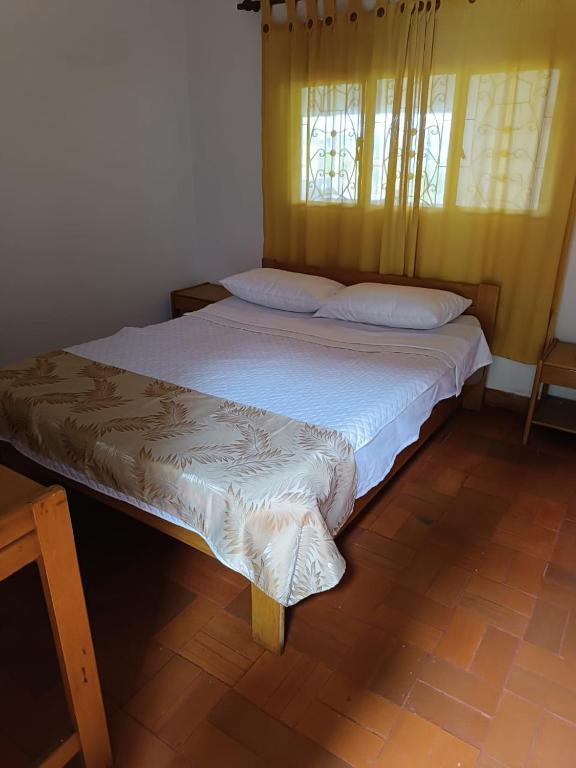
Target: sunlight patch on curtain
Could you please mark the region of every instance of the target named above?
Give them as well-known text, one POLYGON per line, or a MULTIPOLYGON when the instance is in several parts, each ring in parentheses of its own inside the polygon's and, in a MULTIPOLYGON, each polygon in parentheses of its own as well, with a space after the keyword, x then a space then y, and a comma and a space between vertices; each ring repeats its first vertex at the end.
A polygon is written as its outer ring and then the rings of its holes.
POLYGON ((500 72, 492 74, 472 75, 469 82, 457 197, 457 206, 489 210, 517 211, 538 210, 559 78, 559 70, 526 70, 518 72, 500 72))

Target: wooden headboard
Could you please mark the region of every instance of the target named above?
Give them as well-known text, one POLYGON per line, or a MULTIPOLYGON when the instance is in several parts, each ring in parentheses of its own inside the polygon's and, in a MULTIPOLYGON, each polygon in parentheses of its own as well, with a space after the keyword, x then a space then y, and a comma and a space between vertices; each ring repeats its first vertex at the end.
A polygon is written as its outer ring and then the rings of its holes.
POLYGON ((488 342, 493 340, 500 289, 498 285, 490 283, 481 283, 475 284, 449 281, 431 278, 416 278, 394 275, 386 275, 370 272, 366 272, 326 267, 314 267, 302 264, 287 263, 265 258, 261 261, 263 267, 274 268, 316 275, 332 279, 347 285, 351 285, 365 282, 372 282, 413 286, 450 291, 473 301, 465 313, 473 315, 478 318, 488 342))

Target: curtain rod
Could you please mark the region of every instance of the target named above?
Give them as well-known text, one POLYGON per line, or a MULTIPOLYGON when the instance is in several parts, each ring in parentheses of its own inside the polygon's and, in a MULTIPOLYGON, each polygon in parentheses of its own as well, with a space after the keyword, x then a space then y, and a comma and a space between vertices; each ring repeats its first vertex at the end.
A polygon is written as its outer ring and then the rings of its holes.
MULTIPOLYGON (((261 8, 261 4, 260 0, 244 0, 236 5, 238 10, 253 11, 258 12, 261 8)), ((271 5, 276 5, 283 4, 285 0, 271 0, 271 5)), ((300 0, 296 0, 297 3, 300 0)))
MULTIPOLYGON (((237 9, 239 10, 259 12, 261 9, 261 4, 260 0, 243 0, 237 3, 237 9)), ((271 5, 277 5, 284 4, 285 0, 270 0, 271 5)), ((439 0, 436 0, 436 8, 438 9, 440 2, 439 0)), ((469 3, 472 4, 476 2, 476 0, 468 0, 469 3)), ((296 3, 300 2, 300 0, 296 0, 296 3)))

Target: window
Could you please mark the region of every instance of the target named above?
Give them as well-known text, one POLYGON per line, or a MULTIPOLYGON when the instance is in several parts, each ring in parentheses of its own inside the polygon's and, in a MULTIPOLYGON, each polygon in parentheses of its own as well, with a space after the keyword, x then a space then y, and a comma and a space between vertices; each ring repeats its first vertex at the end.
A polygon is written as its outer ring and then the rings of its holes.
MULTIPOLYGON (((363 146, 362 127, 362 89, 360 84, 343 84, 303 87, 301 98, 301 200, 309 202, 340 202, 356 203, 358 198, 361 152, 363 146)), ((421 201, 424 205, 440 207, 444 204, 444 188, 451 129, 455 75, 439 75, 431 77, 426 118, 421 201)), ((394 79, 382 79, 376 83, 376 112, 374 116, 374 142, 370 186, 372 203, 381 204, 385 201, 390 161, 390 151, 395 124, 394 117, 394 79)), ((402 155, 405 141, 404 110, 406 95, 404 87, 398 118, 398 160, 402 155)), ((409 169, 408 200, 413 202, 415 173, 409 169)), ((414 130, 409 151, 411 161, 415 166, 417 136, 414 130)), ((398 201, 399 191, 397 187, 394 198, 398 201)))
POLYGON ((359 154, 361 119, 361 89, 359 84, 339 84, 302 88, 301 130, 302 144, 301 169, 301 199, 310 202, 356 202, 358 198, 359 154))
MULTIPOLYGON (((451 130, 455 75, 437 75, 430 78, 427 110, 424 131, 424 142, 420 199, 421 205, 439 207, 444 205, 446 171, 451 130)), ((372 171, 371 202, 383 203, 386 197, 389 180, 390 152, 394 125, 394 101, 395 87, 393 79, 378 80, 377 91, 372 171)), ((412 129, 410 138, 405 136, 405 118, 406 84, 404 84, 401 107, 398 118, 398 143, 397 162, 399 166, 407 140, 408 163, 407 176, 408 183, 407 194, 408 202, 413 203, 417 152, 417 131, 412 129)), ((398 182, 400 178, 400 171, 395 173, 395 202, 399 202, 398 182)), ((417 125, 420 121, 419 115, 414 115, 413 123, 417 125)))
POLYGON ((457 205, 470 208, 515 211, 535 210, 539 207, 543 176, 559 76, 558 70, 529 70, 516 73, 475 75, 470 78, 457 195, 457 205))
MULTIPOLYGON (((480 210, 526 211, 538 210, 559 76, 558 70, 527 70, 514 73, 473 74, 468 81, 467 95, 458 115, 455 104, 456 75, 431 75, 423 136, 420 205, 436 209, 448 205, 480 210), (458 151, 450 151, 457 116, 462 129, 458 151), (446 188, 449 159, 458 177, 451 192, 446 188)), ((398 101, 394 79, 381 79, 365 87, 374 89, 368 102, 376 104, 371 114, 364 114, 364 90, 359 83, 344 83, 303 88, 301 94, 301 200, 313 203, 339 203, 358 204, 361 183, 373 206, 383 205, 391 195, 399 206, 401 193, 410 205, 414 200, 419 136, 415 127, 406 135, 406 81, 398 101), (374 130, 371 158, 362 163, 364 143, 364 121, 371 121, 374 130)), ((412 126, 420 125, 420 115, 414 114, 411 120, 412 126)), ((410 98, 416 105, 419 100, 417 93, 410 98)))

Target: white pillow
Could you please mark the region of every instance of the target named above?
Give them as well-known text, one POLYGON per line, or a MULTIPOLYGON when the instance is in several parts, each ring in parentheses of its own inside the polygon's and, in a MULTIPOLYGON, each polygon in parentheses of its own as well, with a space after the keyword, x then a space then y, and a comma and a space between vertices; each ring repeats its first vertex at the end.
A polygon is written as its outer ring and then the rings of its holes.
POLYGON ((440 327, 461 315, 473 301, 447 291, 417 287, 375 283, 361 283, 346 288, 325 302, 313 316, 399 328, 414 329, 432 329, 440 327))
POLYGON ((321 306, 324 301, 343 288, 342 284, 326 278, 271 268, 258 268, 221 279, 220 283, 234 295, 247 301, 272 308, 296 312, 314 313, 321 306))

